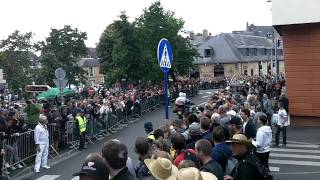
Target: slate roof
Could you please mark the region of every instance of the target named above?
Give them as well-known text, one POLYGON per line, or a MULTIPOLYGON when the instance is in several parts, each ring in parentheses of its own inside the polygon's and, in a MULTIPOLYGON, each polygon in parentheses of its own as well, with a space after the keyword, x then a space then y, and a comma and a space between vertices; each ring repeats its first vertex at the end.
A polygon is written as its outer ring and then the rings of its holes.
POLYGON ((271 26, 256 26, 252 24, 251 25, 247 27, 247 31, 249 32, 253 32, 255 36, 256 35, 257 36, 270 37, 270 35, 274 35, 276 33, 275 29, 271 26))
MULTIPOLYGON (((247 48, 252 49, 266 49, 271 51, 273 45, 272 40, 265 37, 250 35, 238 34, 226 33, 222 33, 215 36, 210 36, 205 40, 200 41, 200 38, 191 43, 196 44, 200 55, 200 57, 195 58, 194 64, 203 64, 226 63, 230 63, 249 62, 266 61, 271 59, 271 55, 265 55, 260 53, 256 56, 252 55, 248 56, 243 53, 243 50, 247 48), (213 56, 209 57, 208 58, 204 57, 204 49, 213 49, 213 56)), ((281 60, 283 59, 283 56, 279 56, 278 59, 281 60)))
POLYGON ((78 66, 83 67, 95 67, 100 66, 100 63, 98 59, 92 58, 81 58, 78 62, 78 66))

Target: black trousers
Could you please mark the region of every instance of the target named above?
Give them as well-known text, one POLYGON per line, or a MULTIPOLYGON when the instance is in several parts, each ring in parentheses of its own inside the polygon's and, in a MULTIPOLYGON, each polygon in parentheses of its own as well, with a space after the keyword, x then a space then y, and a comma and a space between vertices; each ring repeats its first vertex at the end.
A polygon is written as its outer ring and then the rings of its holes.
POLYGON ((257 152, 256 154, 261 163, 262 164, 266 167, 269 168, 268 161, 269 163, 269 156, 270 152, 260 153, 257 152))
POLYGON ((276 145, 279 145, 280 132, 282 132, 283 138, 283 145, 286 145, 287 144, 286 140, 287 136, 286 131, 286 126, 281 127, 280 125, 277 125, 277 128, 275 136, 275 141, 276 145))
POLYGON ((80 133, 79 140, 80 140, 79 149, 80 150, 84 149, 85 141, 85 133, 87 132, 82 132, 84 133, 80 133))

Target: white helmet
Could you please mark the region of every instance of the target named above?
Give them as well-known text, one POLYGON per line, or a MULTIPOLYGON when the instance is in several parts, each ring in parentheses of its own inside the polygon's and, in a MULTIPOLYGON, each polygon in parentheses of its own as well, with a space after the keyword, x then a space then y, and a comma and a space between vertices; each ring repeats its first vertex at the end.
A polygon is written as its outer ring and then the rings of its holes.
POLYGON ((179 97, 186 97, 186 93, 180 92, 179 95, 179 97))

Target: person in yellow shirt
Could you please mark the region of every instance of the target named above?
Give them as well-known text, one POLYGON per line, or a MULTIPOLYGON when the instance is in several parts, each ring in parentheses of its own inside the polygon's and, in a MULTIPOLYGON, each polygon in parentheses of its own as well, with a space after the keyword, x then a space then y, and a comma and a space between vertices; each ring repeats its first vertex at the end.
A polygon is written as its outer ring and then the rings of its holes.
POLYGON ((78 112, 76 118, 76 122, 79 132, 79 138, 80 142, 78 151, 79 150, 80 151, 84 149, 85 142, 85 138, 86 130, 87 120, 85 116, 84 117, 84 113, 82 109, 81 111, 78 112))

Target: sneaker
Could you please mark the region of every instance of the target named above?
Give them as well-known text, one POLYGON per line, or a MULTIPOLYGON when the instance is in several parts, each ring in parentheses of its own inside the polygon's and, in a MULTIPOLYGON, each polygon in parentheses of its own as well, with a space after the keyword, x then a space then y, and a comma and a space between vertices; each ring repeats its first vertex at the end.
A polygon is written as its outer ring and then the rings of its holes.
POLYGON ((50 167, 46 165, 46 166, 41 167, 45 169, 50 169, 50 167))
POLYGON ((6 168, 9 168, 10 166, 7 162, 5 165, 6 168))
POLYGON ((23 168, 24 167, 20 164, 16 165, 15 167, 19 169, 23 168))
POLYGON ((40 170, 36 169, 35 168, 35 173, 40 173, 40 170))
POLYGON ((17 169, 13 166, 11 166, 10 169, 12 171, 16 170, 17 169))

